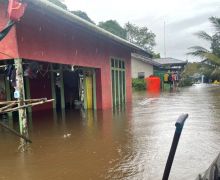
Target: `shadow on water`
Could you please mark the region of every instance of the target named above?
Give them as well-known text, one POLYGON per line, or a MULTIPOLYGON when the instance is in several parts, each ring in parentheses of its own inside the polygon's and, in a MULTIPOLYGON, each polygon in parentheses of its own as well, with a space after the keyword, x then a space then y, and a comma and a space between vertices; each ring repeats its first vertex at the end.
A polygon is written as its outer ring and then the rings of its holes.
POLYGON ((175 128, 174 125, 177 118, 181 113, 189 113, 190 116, 185 125, 179 144, 170 177, 170 179, 194 179, 199 173, 207 168, 219 151, 220 143, 220 87, 210 87, 212 86, 198 87, 197 86, 174 92, 166 92, 155 95, 149 94, 145 92, 133 93, 133 102, 125 107, 119 107, 113 110, 97 111, 90 111, 76 110, 56 114, 51 111, 34 113, 30 130, 30 136, 33 141, 30 152, 24 153, 20 153, 16 150, 19 144, 19 139, 4 130, 0 129, 0 147, 1 151, 0 156, 0 180, 22 179, 23 180, 40 180, 86 179, 145 179, 154 180, 161 179, 175 128))

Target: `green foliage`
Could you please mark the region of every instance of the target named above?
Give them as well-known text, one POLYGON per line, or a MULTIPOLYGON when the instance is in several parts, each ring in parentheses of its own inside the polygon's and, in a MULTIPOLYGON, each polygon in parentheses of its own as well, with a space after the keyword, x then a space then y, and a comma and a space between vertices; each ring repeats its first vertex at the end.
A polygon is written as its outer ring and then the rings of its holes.
POLYGON ((101 22, 100 22, 98 26, 112 33, 113 34, 114 34, 124 39, 126 39, 126 33, 125 29, 122 28, 116 20, 107 20, 109 21, 101 22))
POLYGON ((86 15, 88 14, 82 11, 78 10, 76 11, 70 11, 70 12, 79 17, 91 23, 96 24, 88 17, 90 16, 86 15))
POLYGON ((215 68, 214 72, 213 70, 210 76, 212 80, 212 81, 216 80, 220 81, 220 68, 219 67, 215 68))
POLYGON ((62 8, 63 9, 67 10, 67 6, 61 1, 63 0, 47 0, 54 4, 62 8))
POLYGON ((128 22, 128 23, 125 24, 125 29, 127 33, 127 40, 143 48, 143 49, 152 51, 153 47, 156 45, 155 40, 155 34, 150 31, 147 27, 139 27, 136 25, 132 24, 128 22))
POLYGON ((193 82, 193 79, 191 77, 187 76, 188 77, 184 77, 180 80, 179 85, 181 87, 192 86, 193 82))
POLYGON ((160 53, 154 53, 153 51, 153 59, 161 58, 160 53))
POLYGON ((188 54, 189 55, 201 57, 201 58, 206 59, 214 65, 216 65, 220 66, 220 18, 214 17, 210 17, 209 19, 212 25, 215 29, 215 33, 213 35, 209 35, 209 34, 203 31, 201 31, 195 34, 200 38, 210 43, 210 47, 211 51, 203 47, 199 46, 195 46, 188 48, 192 51, 186 54, 188 54))
POLYGON ((146 88, 146 83, 144 79, 137 78, 133 78, 135 79, 132 79, 132 87, 136 90, 140 91, 141 90, 145 90, 146 88))
POLYGON ((197 80, 192 79, 197 77, 194 76, 196 75, 205 75, 206 78, 212 80, 217 80, 212 78, 214 78, 214 76, 213 72, 216 68, 214 66, 201 63, 197 63, 193 62, 195 63, 188 63, 185 68, 181 75, 182 79, 180 80, 184 82, 180 82, 184 85, 185 84, 190 84, 190 80, 192 82, 197 80))

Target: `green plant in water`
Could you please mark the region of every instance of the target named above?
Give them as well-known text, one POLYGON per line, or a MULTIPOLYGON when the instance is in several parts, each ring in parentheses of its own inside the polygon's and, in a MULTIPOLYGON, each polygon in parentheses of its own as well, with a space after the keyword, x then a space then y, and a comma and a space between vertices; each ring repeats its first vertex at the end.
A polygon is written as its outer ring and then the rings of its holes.
POLYGON ((144 79, 137 78, 133 78, 135 79, 132 79, 132 87, 136 90, 140 91, 141 90, 145 90, 146 88, 146 83, 144 79))

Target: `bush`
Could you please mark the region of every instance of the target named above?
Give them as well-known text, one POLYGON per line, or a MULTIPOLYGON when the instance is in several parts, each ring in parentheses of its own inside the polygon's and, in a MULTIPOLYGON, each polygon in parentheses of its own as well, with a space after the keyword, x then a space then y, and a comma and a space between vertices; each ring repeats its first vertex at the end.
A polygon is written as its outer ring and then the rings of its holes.
POLYGON ((132 79, 132 86, 135 90, 139 90, 140 91, 141 90, 145 90, 146 88, 146 83, 144 79, 134 78, 136 79, 132 79))
POLYGON ((185 77, 181 79, 179 85, 180 87, 191 86, 193 85, 193 81, 192 78, 188 77, 185 77))

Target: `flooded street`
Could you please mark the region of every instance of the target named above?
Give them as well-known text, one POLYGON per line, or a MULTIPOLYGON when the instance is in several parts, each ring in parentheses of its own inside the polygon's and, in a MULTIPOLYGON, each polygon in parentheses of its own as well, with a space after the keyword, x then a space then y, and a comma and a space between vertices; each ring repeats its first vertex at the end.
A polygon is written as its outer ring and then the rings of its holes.
POLYGON ((132 104, 128 104, 126 108, 113 112, 111 110, 92 112, 74 111, 63 114, 57 115, 52 112, 41 112, 34 115, 30 135, 33 144, 31 144, 30 151, 26 153, 19 153, 17 149, 19 145, 19 139, 11 134, 7 130, 0 129, 0 180, 67 180, 74 179, 78 180, 117 179, 131 179, 158 180, 162 178, 163 173, 175 129, 175 122, 179 115, 183 113, 188 113, 189 117, 186 121, 180 140, 169 179, 176 180, 195 179, 198 173, 205 171, 220 151, 220 88, 204 85, 182 89, 178 92, 169 93, 168 91, 157 96, 152 96, 148 95, 144 92, 138 93, 133 93, 133 100, 132 104))

